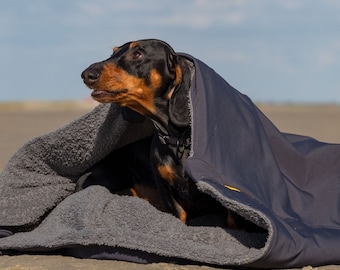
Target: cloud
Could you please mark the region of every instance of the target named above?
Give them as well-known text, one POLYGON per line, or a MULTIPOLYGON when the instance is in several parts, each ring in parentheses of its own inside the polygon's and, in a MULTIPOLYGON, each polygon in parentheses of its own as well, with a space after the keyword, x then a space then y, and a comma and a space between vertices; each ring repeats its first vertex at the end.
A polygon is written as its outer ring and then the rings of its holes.
POLYGON ((94 2, 90 1, 89 2, 85 1, 81 4, 78 3, 77 8, 78 8, 80 13, 84 13, 84 15, 89 15, 92 17, 97 17, 101 16, 105 13, 105 9, 103 5, 100 5, 94 2))
POLYGON ((243 1, 219 1, 199 0, 194 1, 187 1, 178 3, 176 4, 182 5, 180 9, 176 8, 172 8, 166 14, 162 15, 162 18, 158 17, 154 17, 153 21, 157 21, 160 25, 169 25, 186 27, 197 28, 195 29, 210 28, 222 24, 235 25, 242 24, 245 19, 245 13, 239 8, 243 5, 243 1))
POLYGON ((330 68, 335 65, 338 65, 340 61, 340 39, 336 40, 329 44, 325 44, 327 45, 322 48, 319 48, 315 53, 314 67, 317 69, 325 69, 330 68))
POLYGON ((335 53, 331 51, 319 51, 316 58, 316 63, 318 68, 324 68, 330 66, 335 63, 337 58, 335 53))
POLYGON ((283 8, 289 10, 296 10, 300 8, 303 3, 302 1, 292 0, 286 0, 282 1, 277 1, 277 4, 283 8))
POLYGON ((143 16, 142 24, 162 26, 180 26, 186 28, 206 28, 215 26, 217 24, 228 24, 235 25, 243 23, 245 18, 242 8, 245 4, 243 0, 231 1, 197 0, 182 1, 180 0, 164 1, 152 0, 140 1, 136 0, 115 2, 103 0, 95 2, 84 0, 76 3, 77 13, 83 16, 75 16, 79 19, 82 18, 87 25, 90 18, 95 18, 99 20, 104 17, 111 17, 110 20, 128 20, 133 21, 143 16))

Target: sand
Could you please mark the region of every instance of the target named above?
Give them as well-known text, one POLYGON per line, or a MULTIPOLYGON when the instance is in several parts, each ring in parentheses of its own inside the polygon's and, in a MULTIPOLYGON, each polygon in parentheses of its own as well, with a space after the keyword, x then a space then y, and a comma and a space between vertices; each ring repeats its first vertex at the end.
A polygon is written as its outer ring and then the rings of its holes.
MULTIPOLYGON (((0 103, 0 172, 4 167, 8 160, 15 152, 19 148, 26 142, 38 136, 52 131, 70 122, 91 110, 96 104, 92 102, 49 102, 47 103, 33 102, 27 103, 0 103)), ((291 133, 306 135, 313 137, 321 141, 335 143, 340 143, 340 106, 332 104, 315 105, 277 104, 259 104, 260 109, 264 112, 281 131, 291 133)), ((20 270, 35 269, 33 270, 48 269, 54 270, 61 269, 123 269, 136 270, 134 269, 149 270, 157 269, 164 270, 207 270, 218 269, 205 266, 165 264, 166 263, 144 265, 115 261, 85 260, 68 257, 52 256, 20 255, 22 256, 4 256, 0 257, 0 269, 15 269, 20 270)), ((327 266, 314 268, 306 266, 304 270, 318 269, 319 270, 340 270, 340 266, 327 266)))

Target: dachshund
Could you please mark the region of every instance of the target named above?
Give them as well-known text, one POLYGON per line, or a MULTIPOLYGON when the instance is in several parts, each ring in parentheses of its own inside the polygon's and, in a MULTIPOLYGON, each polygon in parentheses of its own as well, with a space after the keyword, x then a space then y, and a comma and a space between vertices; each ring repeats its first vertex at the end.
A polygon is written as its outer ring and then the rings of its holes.
MULTIPOLYGON (((150 144, 150 161, 152 165, 158 193, 163 202, 157 204, 160 210, 173 214, 185 223, 198 217, 214 213, 224 215, 227 227, 231 228, 242 229, 247 225, 245 219, 239 227, 239 221, 241 217, 224 207, 216 200, 209 195, 199 191, 195 183, 187 174, 183 165, 186 159, 190 156, 191 142, 191 126, 189 92, 192 77, 193 63, 184 57, 179 55, 165 42, 154 39, 147 39, 127 43, 119 47, 114 47, 112 56, 106 60, 90 65, 81 75, 86 86, 93 90, 91 96, 97 101, 103 103, 117 103, 127 110, 131 110, 151 120, 155 129, 155 133, 150 144)), ((129 193, 138 197, 140 192, 132 185, 129 193)))

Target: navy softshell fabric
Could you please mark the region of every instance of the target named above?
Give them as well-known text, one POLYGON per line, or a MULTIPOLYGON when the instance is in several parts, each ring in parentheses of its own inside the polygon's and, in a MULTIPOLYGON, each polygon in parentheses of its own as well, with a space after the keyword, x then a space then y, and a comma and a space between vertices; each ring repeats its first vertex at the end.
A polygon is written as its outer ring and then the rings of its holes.
POLYGON ((323 143, 308 137, 281 133, 258 109, 249 98, 236 90, 204 63, 188 55, 183 55, 195 62, 195 75, 191 89, 193 141, 193 155, 187 160, 186 169, 196 181, 204 181, 212 185, 227 197, 246 204, 264 214, 270 221, 273 228, 273 238, 267 254, 255 266, 294 265, 340 263, 340 145, 323 143), (226 186, 235 188, 241 192, 230 191, 226 186))

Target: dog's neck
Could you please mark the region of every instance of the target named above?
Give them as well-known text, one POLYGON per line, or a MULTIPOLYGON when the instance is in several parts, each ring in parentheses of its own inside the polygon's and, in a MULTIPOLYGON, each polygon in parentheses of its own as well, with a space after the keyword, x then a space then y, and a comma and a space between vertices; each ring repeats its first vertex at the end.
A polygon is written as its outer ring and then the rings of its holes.
POLYGON ((157 117, 150 117, 152 121, 154 126, 159 134, 164 135, 162 136, 178 137, 182 136, 182 135, 190 126, 191 125, 182 126, 180 127, 173 123, 168 115, 165 114, 161 116, 157 115, 157 117))
POLYGON ((185 150, 190 149, 191 143, 191 126, 189 125, 179 127, 172 122, 169 116, 162 118, 161 122, 159 118, 151 118, 151 119, 156 130, 156 132, 160 142, 170 148, 178 159, 181 159, 185 150))

